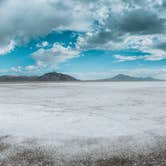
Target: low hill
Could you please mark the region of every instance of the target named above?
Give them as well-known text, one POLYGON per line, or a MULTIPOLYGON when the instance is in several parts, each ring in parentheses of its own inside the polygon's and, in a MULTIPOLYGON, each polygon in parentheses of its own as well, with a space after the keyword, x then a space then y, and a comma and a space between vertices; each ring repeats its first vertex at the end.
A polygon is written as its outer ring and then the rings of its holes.
POLYGON ((29 81, 78 81, 77 79, 69 75, 55 72, 50 72, 52 73, 47 73, 41 76, 18 76, 8 75, 0 76, 0 82, 19 82, 19 81, 23 82, 26 81, 24 82, 29 81))

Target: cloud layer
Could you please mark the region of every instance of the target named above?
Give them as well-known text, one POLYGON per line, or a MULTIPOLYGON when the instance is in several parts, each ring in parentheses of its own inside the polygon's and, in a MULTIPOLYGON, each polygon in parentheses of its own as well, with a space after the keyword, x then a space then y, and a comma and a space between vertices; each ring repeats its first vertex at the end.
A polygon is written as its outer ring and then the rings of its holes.
MULTIPOLYGON (((152 56, 152 58, 149 57, 144 60, 152 60, 150 59, 157 60, 166 59, 166 47, 165 49, 166 43, 166 38, 162 37, 166 34, 166 12, 165 10, 166 4, 165 0, 161 1, 153 0, 155 1, 149 0, 144 1, 126 0, 118 0, 119 4, 116 6, 110 3, 114 1, 104 1, 101 5, 101 9, 104 5, 106 6, 105 10, 105 14, 103 18, 103 22, 96 25, 97 27, 94 31, 94 29, 86 33, 86 36, 79 37, 78 40, 77 47, 83 49, 105 49, 109 50, 120 49, 138 49, 143 52, 149 52, 152 56)), ((127 59, 131 60, 132 57, 126 57, 126 61, 127 59)))
POLYGON ((29 42, 30 40, 45 36, 53 31, 62 31, 69 30, 83 32, 78 38, 74 48, 55 43, 48 48, 49 43, 45 41, 41 44, 36 45, 38 50, 33 53, 32 56, 36 61, 36 66, 27 66, 27 70, 33 70, 35 67, 44 66, 56 67, 60 63, 77 56, 81 51, 93 49, 111 50, 126 49, 136 49, 149 54, 141 56, 117 55, 113 56, 119 61, 132 61, 140 59, 147 61, 156 61, 166 59, 166 9, 166 0, 63 0, 30 0, 26 1, 18 0, 0 0, 0 55, 4 55, 12 51, 17 46, 19 46, 29 42))

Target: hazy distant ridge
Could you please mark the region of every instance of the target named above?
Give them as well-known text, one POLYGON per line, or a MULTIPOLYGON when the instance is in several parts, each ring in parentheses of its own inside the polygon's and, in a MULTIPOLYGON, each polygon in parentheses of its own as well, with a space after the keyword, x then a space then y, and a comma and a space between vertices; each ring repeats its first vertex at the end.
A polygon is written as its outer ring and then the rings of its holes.
POLYGON ((109 78, 98 80, 101 81, 159 81, 161 80, 150 77, 135 77, 123 74, 119 74, 111 78, 109 78))

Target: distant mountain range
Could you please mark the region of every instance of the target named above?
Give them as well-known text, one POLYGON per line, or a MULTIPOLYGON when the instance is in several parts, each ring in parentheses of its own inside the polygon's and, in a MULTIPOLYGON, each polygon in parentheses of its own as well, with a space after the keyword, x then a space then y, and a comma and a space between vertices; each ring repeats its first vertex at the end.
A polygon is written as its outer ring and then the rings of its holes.
POLYGON ((23 82, 26 81, 24 82, 31 81, 78 81, 77 79, 69 75, 55 72, 50 72, 52 73, 47 73, 41 76, 14 76, 8 75, 0 76, 0 82, 19 82, 19 81, 23 82))
POLYGON ((111 78, 109 78, 98 80, 96 81, 161 81, 161 80, 150 77, 134 77, 127 75, 123 74, 119 74, 111 78))
MULTIPOLYGON (((59 82, 74 81, 81 81, 69 75, 55 72, 49 72, 51 73, 47 73, 41 76, 16 76, 8 75, 0 76, 0 82, 23 82, 40 81, 55 81, 59 82)), ((119 74, 111 78, 102 79, 98 80, 89 80, 92 81, 164 81, 162 80, 157 79, 150 77, 134 77, 127 75, 121 74, 119 74)))

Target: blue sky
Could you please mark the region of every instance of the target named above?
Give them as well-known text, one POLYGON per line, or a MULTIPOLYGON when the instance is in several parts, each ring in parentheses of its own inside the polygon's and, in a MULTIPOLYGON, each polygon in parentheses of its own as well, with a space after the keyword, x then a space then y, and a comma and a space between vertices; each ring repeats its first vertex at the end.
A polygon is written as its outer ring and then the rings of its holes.
POLYGON ((112 1, 108 0, 86 1, 78 1, 72 0, 62 2, 58 0, 37 0, 33 3, 31 0, 25 4, 18 0, 8 0, 0 2, 0 15, 2 19, 2 27, 0 27, 0 75, 40 75, 47 72, 55 71, 70 74, 81 79, 94 79, 110 77, 120 73, 139 76, 150 76, 158 78, 166 78, 166 47, 165 28, 166 22, 165 13, 165 1, 151 1, 151 3, 144 1, 126 0, 120 0, 112 1), (23 12, 31 10, 25 14, 23 12))

